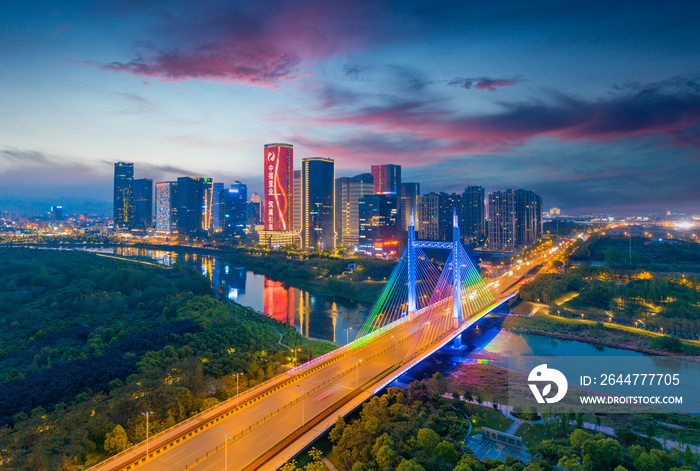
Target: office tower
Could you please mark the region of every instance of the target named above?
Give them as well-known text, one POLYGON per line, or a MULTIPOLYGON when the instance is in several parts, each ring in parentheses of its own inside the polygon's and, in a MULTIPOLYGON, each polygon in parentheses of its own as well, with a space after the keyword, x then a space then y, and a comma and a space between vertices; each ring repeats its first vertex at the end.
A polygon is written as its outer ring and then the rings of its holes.
POLYGON ((401 165, 385 164, 383 165, 372 165, 371 168, 374 184, 374 193, 377 194, 400 194, 401 178, 401 165))
POLYGON ((540 215, 539 220, 541 220, 541 211, 538 211, 538 200, 539 196, 534 193, 534 191, 519 189, 515 191, 515 209, 516 227, 515 246, 524 246, 532 244, 539 236, 538 223, 538 214, 540 215))
POLYGON ((402 232, 406 232, 408 228, 411 211, 415 214, 418 198, 420 195, 420 183, 408 182, 406 183, 401 183, 401 203, 399 207, 399 212, 401 215, 401 226, 402 232))
POLYGON ((114 225, 115 229, 127 229, 131 228, 133 216, 133 178, 134 174, 133 163, 118 162, 114 164, 114 194, 113 198, 114 214, 114 225))
POLYGON ((177 183, 177 227, 180 234, 193 236, 202 235, 211 227, 211 209, 213 197, 212 179, 208 177, 179 177, 177 183))
POLYGON ((351 177, 343 177, 336 179, 335 217, 336 221, 336 232, 338 239, 338 243, 350 247, 358 246, 359 241, 359 232, 360 228, 359 219, 359 200, 363 197, 374 193, 373 177, 368 172, 351 177))
POLYGON ((224 197, 223 199, 224 184, 220 182, 214 182, 212 188, 213 188, 212 199, 212 226, 214 232, 221 232, 223 225, 223 218, 224 210, 223 205, 224 197))
POLYGON ((481 245, 485 239, 486 235, 485 228, 485 195, 484 188, 480 186, 468 186, 462 195, 462 210, 459 214, 460 218, 460 230, 462 237, 464 243, 469 243, 477 245, 481 245))
POLYGON ((516 228, 515 205, 515 192, 511 189, 502 192, 498 191, 489 194, 488 199, 488 214, 489 218, 488 237, 489 248, 497 250, 503 249, 512 250, 515 248, 515 234, 516 228))
POLYGON ((371 254, 396 255, 398 248, 397 221, 398 215, 397 200, 394 194, 373 194, 364 196, 359 199, 358 215, 359 223, 358 249, 362 251, 371 254))
POLYGON ((293 146, 289 144, 276 143, 264 145, 264 186, 265 190, 264 207, 264 223, 266 231, 291 231, 294 227, 294 189, 293 146))
POLYGON ((293 173, 294 190, 293 209, 293 225, 292 230, 300 234, 302 230, 302 192, 303 188, 302 177, 302 170, 295 170, 293 173))
POLYGON ((131 228, 144 230, 152 228, 153 206, 153 183, 152 179, 145 178, 143 179, 137 179, 133 180, 133 201, 134 215, 131 228))
POLYGON ((173 233, 177 231, 177 182, 158 182, 156 185, 156 231, 162 232, 173 233))
POLYGON ((334 160, 325 158, 315 157, 302 159, 302 181, 303 185, 302 200, 302 242, 304 250, 335 251, 335 220, 334 201, 335 197, 334 160))
POLYGON ((536 227, 537 232, 536 239, 542 238, 543 233, 543 203, 541 195, 536 195, 536 220, 537 218, 536 227))
POLYGON ((221 218, 222 224, 222 230, 226 236, 241 237, 245 234, 247 214, 246 206, 247 198, 247 186, 239 181, 235 181, 228 190, 223 191, 221 195, 222 202, 221 206, 222 210, 222 214, 221 218))

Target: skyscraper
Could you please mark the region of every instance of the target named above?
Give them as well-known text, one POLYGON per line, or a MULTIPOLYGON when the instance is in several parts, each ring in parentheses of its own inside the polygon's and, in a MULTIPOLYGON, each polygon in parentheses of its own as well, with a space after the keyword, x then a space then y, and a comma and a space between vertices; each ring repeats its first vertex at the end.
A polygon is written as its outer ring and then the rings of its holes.
POLYGON ((289 144, 276 143, 264 145, 264 181, 265 185, 264 218, 265 230, 280 231, 291 231, 294 227, 294 181, 293 158, 293 146, 289 144))
POLYGON ((397 228, 397 221, 398 213, 396 195, 388 194, 372 194, 360 197, 358 210, 359 220, 359 238, 358 247, 361 251, 372 254, 395 255, 398 249, 397 228))
POLYGON ((371 165, 371 171, 374 182, 374 194, 386 194, 391 193, 396 194, 400 194, 401 178, 401 166, 393 164, 385 164, 381 165, 371 165))
POLYGON ((212 204, 212 226, 214 232, 221 232, 223 225, 223 200, 224 184, 220 182, 213 183, 212 204))
POLYGON ((408 228, 411 211, 415 214, 418 198, 420 195, 420 183, 408 182, 406 183, 401 183, 401 202, 399 208, 402 220, 401 227, 402 232, 406 232, 408 228))
POLYGON ((468 186, 462 195, 462 211, 459 213, 462 239, 464 243, 469 243, 478 245, 482 244, 486 237, 485 228, 485 195, 484 188, 480 186, 468 186))
POLYGON ((156 231, 162 232, 173 233, 177 231, 177 182, 158 182, 156 185, 156 231))
POLYGON ((252 193, 250 200, 247 204, 247 225, 252 226, 262 224, 262 204, 260 196, 256 193, 252 193))
POLYGON ((519 189, 515 191, 515 209, 516 227, 515 246, 525 246, 534 242, 539 237, 537 212, 538 200, 538 196, 531 190, 519 189))
POLYGON ((144 230, 152 228, 153 210, 153 180, 146 178, 133 180, 133 186, 134 214, 132 228, 144 230))
POLYGON ((303 184, 302 205, 302 242, 304 250, 335 251, 335 218, 334 201, 335 197, 334 160, 326 158, 315 157, 302 159, 302 180, 303 184))
POLYGON ((293 203, 293 226, 291 230, 301 234, 302 228, 302 190, 303 192, 302 174, 302 170, 295 170, 293 173, 294 194, 293 203))
POLYGON ((133 218, 133 178, 134 174, 133 163, 117 162, 114 166, 114 185, 113 192, 114 222, 115 228, 130 229, 133 218))
POLYGON ((213 197, 212 179, 208 177, 179 177, 177 183, 177 225, 179 234, 192 235, 202 235, 211 227, 211 209, 213 197))
POLYGON ((336 179, 335 215, 336 225, 337 242, 349 247, 357 246, 359 242, 359 232, 360 228, 359 219, 359 200, 363 197, 374 193, 373 177, 368 172, 351 177, 343 177, 336 179))
POLYGON ((511 189, 504 191, 495 191, 488 196, 488 211, 489 219, 488 240, 490 249, 501 250, 499 249, 513 250, 515 246, 516 216, 515 215, 515 192, 511 189))

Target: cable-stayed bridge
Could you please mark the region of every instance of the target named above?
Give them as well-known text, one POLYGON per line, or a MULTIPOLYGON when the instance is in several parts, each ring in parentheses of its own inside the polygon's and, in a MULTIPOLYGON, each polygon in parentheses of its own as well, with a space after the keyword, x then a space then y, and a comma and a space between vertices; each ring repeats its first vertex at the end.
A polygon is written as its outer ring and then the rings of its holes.
MULTIPOLYGON (((531 267, 523 265, 486 286, 460 242, 457 218, 453 216, 453 242, 416 240, 412 217, 406 248, 355 340, 349 344, 280 375, 150 438, 149 444, 142 443, 94 467, 91 471, 230 470, 277 469, 329 429, 339 414, 345 416, 403 373, 443 346, 452 343, 452 348, 461 349, 459 334, 494 308, 517 293, 518 282, 531 267), (442 270, 438 270, 423 251, 428 248, 450 250, 442 270)), ((543 256, 530 262, 534 266, 547 260, 543 256)))

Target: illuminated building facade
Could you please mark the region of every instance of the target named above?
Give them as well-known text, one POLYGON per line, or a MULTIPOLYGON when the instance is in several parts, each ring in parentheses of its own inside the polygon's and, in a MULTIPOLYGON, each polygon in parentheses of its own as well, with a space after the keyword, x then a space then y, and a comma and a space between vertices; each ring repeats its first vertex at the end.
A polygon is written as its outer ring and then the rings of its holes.
POLYGON ((335 193, 334 160, 326 158, 314 157, 302 159, 302 239, 303 249, 312 251, 316 250, 321 251, 327 250, 334 251, 336 238, 335 229, 335 193))
POLYGON ((251 227, 254 231, 256 225, 262 224, 262 204, 260 196, 256 193, 252 193, 250 200, 247 204, 247 225, 251 227))
POLYGON ((153 212, 153 180, 146 178, 133 180, 133 202, 134 213, 132 225, 132 229, 137 229, 144 230, 152 228, 153 212))
POLYGON ((513 250, 515 247, 516 225, 515 202, 515 192, 511 189, 503 191, 496 191, 488 195, 488 214, 489 218, 488 233, 488 241, 490 249, 499 250, 513 250))
POLYGON ((212 227, 214 232, 217 233, 222 231, 222 217, 223 211, 222 204, 223 206, 222 198, 224 190, 224 184, 220 182, 216 182, 213 184, 212 205, 212 227))
POLYGON ((210 229, 212 224, 213 182, 211 178, 207 177, 179 177, 177 183, 177 227, 180 234, 192 236, 203 235, 210 229))
POLYGON ((258 244, 264 247, 269 247, 273 248, 291 246, 301 247, 301 238, 298 232, 292 231, 264 231, 257 231, 258 237, 258 244))
POLYGON ((359 199, 359 237, 358 249, 363 252, 374 255, 378 254, 390 256, 395 255, 398 250, 397 219, 398 215, 397 200, 395 195, 387 194, 379 195, 365 195, 359 199))
POLYGON ((263 212, 265 231, 291 231, 294 226, 294 189, 293 146, 289 144, 276 143, 264 145, 264 184, 265 192, 263 212))
POLYGON ((221 195, 220 211, 221 215, 221 229, 225 235, 233 237, 242 237, 245 233, 246 228, 247 212, 246 204, 247 200, 247 186, 239 181, 235 181, 228 190, 224 190, 221 195))
POLYGON ((336 193, 335 202, 335 214, 337 241, 338 243, 348 247, 353 247, 358 245, 359 241, 359 232, 360 228, 359 219, 359 199, 374 193, 373 176, 369 173, 364 173, 351 177, 342 177, 336 179, 335 189, 336 193))
POLYGON ((115 229, 130 229, 133 218, 133 180, 134 172, 133 163, 118 162, 114 164, 114 180, 113 197, 114 223, 115 229))
POLYGON ((294 189, 293 212, 293 225, 292 230, 301 233, 302 229, 302 192, 303 188, 302 177, 302 170, 295 170, 293 173, 294 189))
POLYGON ((173 233, 177 231, 177 182, 158 182, 156 185, 156 231, 162 232, 173 233))
POLYGON ((485 192, 483 187, 479 186, 468 186, 462 195, 462 210, 460 214, 460 220, 461 234, 464 243, 480 245, 485 241, 486 234, 485 229, 485 192))

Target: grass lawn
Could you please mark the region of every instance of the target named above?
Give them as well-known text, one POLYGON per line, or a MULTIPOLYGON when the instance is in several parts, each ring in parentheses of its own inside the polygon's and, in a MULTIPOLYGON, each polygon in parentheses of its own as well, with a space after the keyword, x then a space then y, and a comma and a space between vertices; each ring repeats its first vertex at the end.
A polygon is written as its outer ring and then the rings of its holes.
POLYGON ((518 429, 515 434, 523 439, 523 444, 527 447, 537 444, 544 440, 549 440, 557 438, 556 434, 549 431, 545 432, 544 424, 535 424, 523 423, 518 429))
POLYGON ((485 426, 485 427, 500 431, 505 431, 513 422, 512 420, 504 416, 501 412, 489 407, 482 406, 475 404, 465 404, 467 411, 467 413, 472 422, 472 435, 481 433, 481 427, 485 426))

